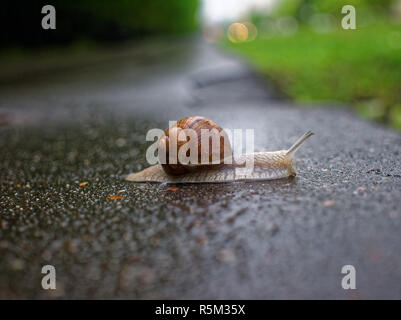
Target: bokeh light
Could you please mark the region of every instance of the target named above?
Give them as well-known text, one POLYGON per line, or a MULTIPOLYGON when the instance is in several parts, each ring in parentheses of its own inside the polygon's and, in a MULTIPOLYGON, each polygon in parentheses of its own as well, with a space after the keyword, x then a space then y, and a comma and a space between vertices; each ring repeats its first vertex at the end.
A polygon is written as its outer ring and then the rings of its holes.
POLYGON ((248 37, 246 41, 251 41, 256 39, 258 32, 256 26, 250 22, 244 22, 243 24, 247 27, 248 31, 248 37))
POLYGON ((230 41, 235 43, 238 42, 242 42, 247 40, 248 36, 248 29, 244 24, 240 23, 234 23, 230 25, 227 31, 227 36, 230 41))
POLYGON ((227 36, 230 41, 234 43, 249 41, 251 41, 255 39, 257 35, 257 30, 256 26, 249 22, 245 22, 241 23, 235 22, 237 23, 232 23, 228 28, 227 32, 227 36))
POLYGON ((289 16, 287 17, 283 17, 276 20, 276 30, 281 34, 286 36, 290 36, 294 34, 298 31, 298 22, 296 18, 289 16))
POLYGON ((318 33, 327 33, 333 31, 336 27, 337 23, 335 17, 331 14, 315 14, 311 16, 309 20, 309 24, 314 31, 318 33))

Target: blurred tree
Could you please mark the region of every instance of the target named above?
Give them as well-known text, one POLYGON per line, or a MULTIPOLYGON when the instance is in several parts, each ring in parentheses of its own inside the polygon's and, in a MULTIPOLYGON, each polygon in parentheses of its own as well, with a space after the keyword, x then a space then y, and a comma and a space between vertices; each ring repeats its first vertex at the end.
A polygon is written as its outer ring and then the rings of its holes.
POLYGON ((360 9, 362 8, 370 10, 374 10, 376 15, 384 15, 389 14, 397 0, 282 0, 278 2, 272 14, 273 17, 284 16, 294 16, 302 22, 305 22, 309 20, 311 16, 317 13, 329 13, 335 15, 341 15, 341 8, 345 5, 352 5, 360 9))
POLYGON ((199 0, 83 0, 77 1, 55 0, 50 1, 36 0, 2 0, 0 18, 1 23, 0 38, 0 46, 26 46, 65 43, 85 39, 100 41, 116 41, 134 37, 156 34, 176 33, 190 31, 196 28, 196 14, 199 0), (45 4, 52 4, 56 9, 57 30, 42 30, 41 25, 42 16, 41 9, 45 4))

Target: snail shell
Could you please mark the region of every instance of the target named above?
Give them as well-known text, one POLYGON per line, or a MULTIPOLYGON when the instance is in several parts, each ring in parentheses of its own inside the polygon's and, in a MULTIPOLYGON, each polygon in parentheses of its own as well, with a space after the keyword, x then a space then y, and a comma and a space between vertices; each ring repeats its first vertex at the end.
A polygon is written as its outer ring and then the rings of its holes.
MULTIPOLYGON (((159 141, 161 149, 167 153, 169 149, 169 143, 177 142, 179 148, 183 146, 179 141, 174 140, 177 132, 181 130, 188 129, 200 130, 201 128, 208 129, 216 129, 215 132, 219 134, 220 150, 224 149, 226 153, 215 154, 218 160, 207 165, 201 164, 186 164, 180 163, 178 158, 176 164, 168 163, 155 165, 136 173, 129 174, 126 178, 127 181, 140 182, 179 183, 213 183, 239 181, 270 180, 284 178, 296 175, 296 170, 294 156, 296 152, 305 141, 314 134, 310 130, 299 138, 289 149, 270 152, 258 152, 250 154, 243 154, 234 159, 228 137, 222 140, 220 137, 226 137, 225 132, 216 124, 211 120, 201 117, 189 117, 179 120, 176 125, 168 129, 159 141), (249 172, 238 174, 237 169, 243 167, 248 160, 252 160, 254 169, 249 172), (227 161, 227 154, 231 155, 231 161, 227 161)), ((200 158, 201 150, 200 144, 197 150, 200 158)), ((210 153, 207 158, 211 161, 212 157, 210 153)))
POLYGON ((200 167, 212 165, 218 165, 224 162, 224 159, 232 156, 232 149, 227 135, 221 127, 211 120, 200 116, 193 116, 184 118, 180 120, 174 125, 165 131, 164 135, 160 139, 158 145, 159 155, 159 161, 165 173, 172 175, 180 175, 195 171, 200 167), (195 155, 194 163, 189 162, 185 163, 183 155, 186 158, 190 156, 189 148, 180 158, 180 149, 190 141, 189 130, 193 130, 196 135, 195 140, 190 142, 195 144, 197 151, 197 155, 195 155), (171 144, 176 145, 172 149, 177 151, 172 154, 170 148, 171 144), (180 135, 186 133, 186 139, 179 139, 180 135), (209 135, 206 138, 202 141, 202 133, 209 135), (213 143, 219 144, 219 148, 213 148, 213 143), (205 149, 207 149, 207 154, 205 158, 205 149), (203 147, 202 142, 208 145, 203 147))

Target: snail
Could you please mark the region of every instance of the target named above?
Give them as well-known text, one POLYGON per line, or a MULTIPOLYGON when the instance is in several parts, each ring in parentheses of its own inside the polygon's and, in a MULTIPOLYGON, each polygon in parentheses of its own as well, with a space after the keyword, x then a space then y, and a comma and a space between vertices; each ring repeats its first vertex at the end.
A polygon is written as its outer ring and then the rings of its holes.
POLYGON ((270 180, 290 177, 296 175, 294 155, 299 148, 307 139, 313 135, 313 131, 308 131, 297 140, 289 149, 271 152, 258 152, 233 156, 228 137, 224 130, 211 120, 198 116, 184 118, 165 131, 164 135, 158 141, 159 163, 136 173, 129 174, 126 178, 127 181, 140 182, 179 183, 218 183, 240 181, 270 180), (193 139, 187 136, 182 141, 178 138, 183 130, 186 134, 190 129, 198 135, 193 139), (202 129, 212 133, 207 140, 201 140, 199 133, 202 129), (252 163, 252 170, 244 171, 238 171, 247 163, 252 163), (189 149, 184 147, 188 141, 196 143, 195 149, 189 149), (169 146, 176 143, 177 151, 171 155, 169 146), (212 143, 219 144, 217 151, 212 147, 212 143), (190 151, 194 151, 194 156, 189 162, 190 151))

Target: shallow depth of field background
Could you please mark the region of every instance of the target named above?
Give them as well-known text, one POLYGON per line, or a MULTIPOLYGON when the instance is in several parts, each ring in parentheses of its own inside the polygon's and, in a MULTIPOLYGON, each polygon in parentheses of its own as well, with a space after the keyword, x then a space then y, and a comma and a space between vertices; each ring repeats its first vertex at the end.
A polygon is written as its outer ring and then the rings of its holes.
POLYGON ((53 64, 62 64, 72 56, 80 56, 98 47, 113 46, 129 41, 137 42, 147 38, 189 34, 203 34, 203 41, 208 41, 239 54, 264 75, 287 97, 302 102, 339 102, 353 108, 362 116, 401 129, 401 0, 255 0, 240 1, 230 0, 215 1, 209 0, 139 0, 67 1, 57 0, 50 2, 57 9, 57 31, 44 30, 39 27, 42 14, 37 8, 49 3, 29 0, 13 1, 2 1, 0 39, 0 81, 4 83, 11 77, 23 77, 33 64, 47 66, 49 60, 53 64), (341 25, 341 9, 346 3, 356 7, 356 30, 342 30, 341 25), (250 23, 254 29, 234 42, 227 37, 227 30, 232 23, 250 23))

